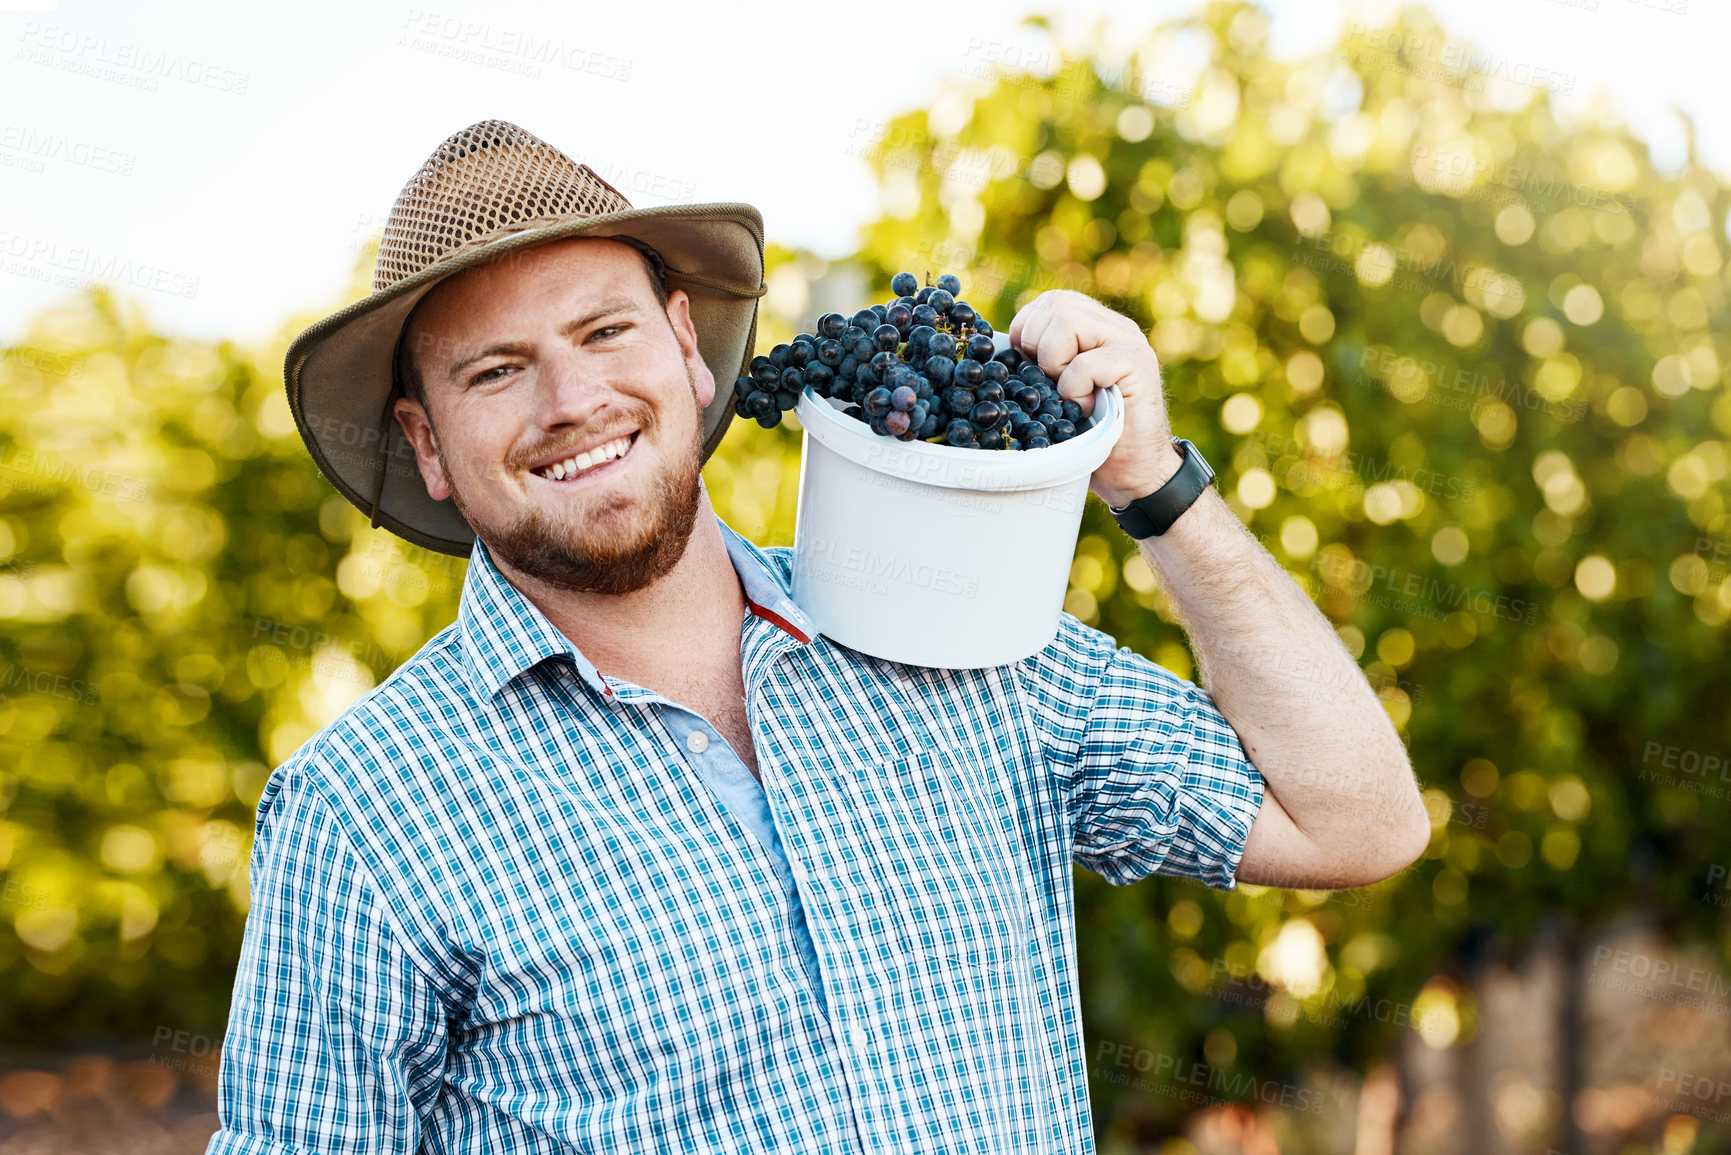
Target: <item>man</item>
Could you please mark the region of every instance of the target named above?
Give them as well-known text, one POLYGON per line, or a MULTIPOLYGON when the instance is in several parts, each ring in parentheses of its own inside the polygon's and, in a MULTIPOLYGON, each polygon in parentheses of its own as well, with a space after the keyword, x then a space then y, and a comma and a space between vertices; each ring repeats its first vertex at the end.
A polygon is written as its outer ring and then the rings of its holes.
POLYGON ((790 596, 791 550, 757 549, 716 519, 698 474, 731 410, 723 389, 750 356, 761 273, 734 233, 757 218, 742 205, 634 211, 595 177, 517 127, 488 121, 448 140, 397 202, 374 297, 309 330, 289 352, 289 396, 315 458, 350 499, 412 541, 473 555, 457 622, 277 769, 259 805, 250 912, 221 1072, 222 1127, 210 1151, 1088 1151, 1092 1146, 1075 971, 1071 860, 1123 884, 1152 872, 1319 888, 1356 886, 1394 875, 1423 852, 1430 829, 1399 737, 1331 628, 1172 444, 1154 355, 1135 324, 1076 293, 1045 293, 1016 316, 1008 335, 1086 406, 1096 386, 1117 384, 1127 407, 1123 436, 1091 484, 1135 528, 1132 503, 1186 477, 1188 498, 1144 503, 1161 530, 1141 543, 1185 617, 1213 698, 1066 616, 1050 646, 1022 663, 988 670, 930 670, 877 660, 816 636, 790 596), (415 462, 412 478, 389 473, 394 442, 344 431, 382 398, 415 462))

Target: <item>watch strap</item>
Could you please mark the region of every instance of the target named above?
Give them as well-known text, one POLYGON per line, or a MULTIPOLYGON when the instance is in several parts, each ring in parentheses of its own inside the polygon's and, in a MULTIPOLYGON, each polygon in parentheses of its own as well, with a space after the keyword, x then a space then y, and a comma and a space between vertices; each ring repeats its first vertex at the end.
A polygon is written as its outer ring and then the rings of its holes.
POLYGON ((1174 438, 1174 444, 1182 458, 1180 469, 1157 490, 1122 507, 1107 506, 1114 518, 1129 536, 1138 540, 1163 535, 1171 526, 1197 499, 1213 480, 1214 474, 1194 445, 1186 439, 1174 438))

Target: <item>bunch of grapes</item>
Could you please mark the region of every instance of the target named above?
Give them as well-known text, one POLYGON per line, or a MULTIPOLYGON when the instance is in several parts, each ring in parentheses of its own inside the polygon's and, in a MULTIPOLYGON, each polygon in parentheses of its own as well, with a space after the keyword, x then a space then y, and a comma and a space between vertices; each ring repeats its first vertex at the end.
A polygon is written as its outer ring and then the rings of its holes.
POLYGON ((948 273, 922 288, 913 274, 904 270, 891 279, 893 300, 862 309, 850 318, 828 312, 818 319, 815 334, 803 333, 750 362, 750 374, 736 379, 735 414, 774 428, 808 385, 818 396, 846 402, 845 412, 883 436, 979 449, 1035 449, 1066 441, 1087 426, 1078 403, 1059 397, 1054 380, 1015 349, 995 350, 992 326, 960 298, 960 280, 948 273))

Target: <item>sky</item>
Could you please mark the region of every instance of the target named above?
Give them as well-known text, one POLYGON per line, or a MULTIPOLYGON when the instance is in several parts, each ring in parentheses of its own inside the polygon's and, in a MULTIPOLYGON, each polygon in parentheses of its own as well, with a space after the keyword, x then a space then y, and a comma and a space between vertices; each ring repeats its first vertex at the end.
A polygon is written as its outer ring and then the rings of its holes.
MULTIPOLYGON (((1023 15, 1053 8, 979 3, 910 26, 868 8, 768 2, 411 4, 306 0, 295 6, 0 0, 0 345, 20 340, 34 314, 68 298, 82 279, 116 280, 158 331, 204 340, 264 341, 293 319, 306 324, 339 307, 361 244, 380 231, 399 190, 445 137, 482 119, 508 119, 597 170, 637 205, 744 201, 761 209, 769 240, 839 258, 855 250, 859 228, 881 210, 864 152, 893 116, 933 102, 999 62, 1042 67, 1053 42, 1020 24, 1023 15)), ((1577 115, 1608 115, 1631 124, 1669 169, 1684 156, 1680 111, 1693 119, 1700 155, 1716 172, 1731 173, 1731 109, 1722 54, 1731 37, 1731 0, 1447 0, 1448 35, 1570 82, 1560 102, 1577 115)), ((1376 29, 1393 19, 1388 0, 1266 0, 1273 51, 1292 58, 1326 49, 1353 23, 1376 29)), ((1103 21, 1109 43, 1135 43, 1149 26, 1196 11, 1191 0, 1066 0, 1056 36, 1069 42, 1103 21)))

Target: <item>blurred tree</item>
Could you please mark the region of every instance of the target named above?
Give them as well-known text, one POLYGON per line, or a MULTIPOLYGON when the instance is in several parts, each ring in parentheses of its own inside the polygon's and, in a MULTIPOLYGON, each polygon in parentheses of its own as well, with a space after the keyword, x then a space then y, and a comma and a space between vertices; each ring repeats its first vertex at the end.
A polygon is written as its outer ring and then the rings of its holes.
MULTIPOLYGON (((1407 875, 1350 896, 1244 888, 1228 896, 1169 879, 1119 891, 1079 872, 1085 1012, 1092 1038, 1284 1081, 1329 1052, 1360 1071, 1412 1028, 1376 1008, 1400 1006, 1430 1046, 1463 1045, 1475 1032, 1472 974, 1486 959, 1524 954, 1551 915, 1568 943, 1611 912, 1647 908, 1731 958, 1731 939, 1701 892, 1731 851, 1720 784, 1702 780, 1703 754, 1722 750, 1731 535, 1723 486, 1730 419, 1725 187, 1691 157, 1679 174, 1656 173, 1643 144, 1604 116, 1565 123, 1549 97, 1574 79, 1483 57, 1413 8, 1387 29, 1347 28, 1336 51, 1294 63, 1267 54, 1267 14, 1248 3, 1215 3, 1129 47, 1106 42, 1030 54, 1057 63, 1047 76, 1000 70, 890 124, 872 157, 887 207, 863 245, 878 290, 897 269, 958 273, 971 302, 1002 328, 1037 293, 1059 287, 1087 293, 1138 320, 1162 357, 1175 429, 1217 463, 1227 500, 1332 619, 1406 736, 1435 821, 1430 853, 1407 875), (1654 748, 1694 752, 1695 772, 1656 783, 1654 748)), ((1097 502, 1090 502, 1066 608, 1188 677, 1193 666, 1156 579, 1097 502)), ((1167 1131, 1184 1106, 1097 1086, 1104 1133, 1139 1139, 1167 1131)))

